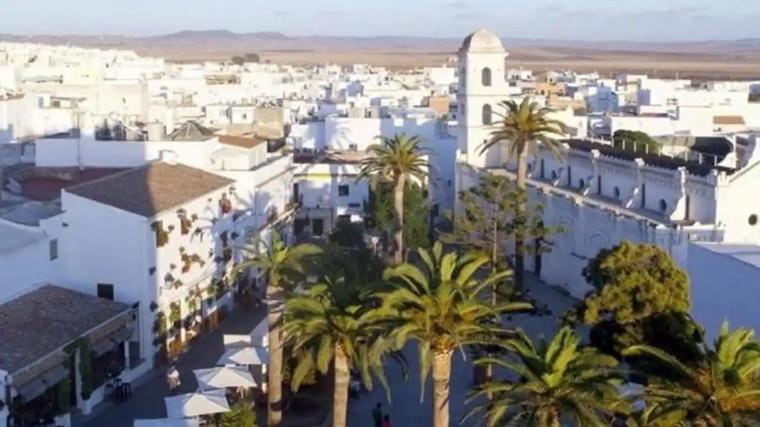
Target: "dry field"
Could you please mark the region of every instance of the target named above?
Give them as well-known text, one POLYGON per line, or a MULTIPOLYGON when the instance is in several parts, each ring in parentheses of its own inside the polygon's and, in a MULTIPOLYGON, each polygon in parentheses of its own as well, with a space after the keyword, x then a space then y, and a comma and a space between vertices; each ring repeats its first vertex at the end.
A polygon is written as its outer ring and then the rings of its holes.
MULTIPOLYGON (((613 75, 624 72, 646 73, 654 77, 672 78, 676 76, 698 80, 743 79, 760 79, 760 57, 688 53, 669 53, 636 51, 578 50, 535 48, 512 49, 507 62, 509 67, 522 67, 538 71, 570 69, 582 72, 597 71, 604 75, 613 75)), ((263 60, 275 63, 303 65, 332 63, 343 65, 362 63, 388 67, 394 69, 404 69, 443 64, 456 52, 438 52, 403 50, 392 51, 370 50, 343 50, 333 51, 311 50, 278 50, 259 52, 263 60)), ((164 56, 171 61, 190 62, 208 60, 227 60, 236 53, 212 50, 199 51, 154 49, 147 48, 143 53, 164 56)))

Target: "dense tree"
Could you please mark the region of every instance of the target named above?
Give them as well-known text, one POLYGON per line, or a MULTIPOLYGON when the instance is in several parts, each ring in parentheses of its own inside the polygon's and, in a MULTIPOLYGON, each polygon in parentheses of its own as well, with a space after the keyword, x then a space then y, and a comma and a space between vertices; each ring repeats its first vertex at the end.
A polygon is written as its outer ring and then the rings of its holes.
POLYGON ((747 427, 760 425, 760 342, 755 339, 753 331, 745 329, 729 331, 728 324, 724 323, 713 347, 702 346, 703 357, 696 363, 686 364, 673 355, 659 348, 645 345, 632 346, 623 352, 628 357, 644 357, 662 365, 662 370, 668 374, 660 377, 649 375, 645 393, 646 407, 642 415, 642 424, 663 427, 676 425, 706 427, 747 427))
POLYGON ((579 321, 592 327, 590 334, 592 344, 610 354, 619 356, 622 349, 635 344, 663 345, 669 351, 676 353, 684 360, 692 360, 698 356, 698 345, 702 338, 702 329, 689 317, 688 310, 690 305, 688 276, 665 251, 654 245, 637 244, 625 241, 612 248, 603 250, 584 268, 584 276, 594 289, 579 306, 565 315, 565 321, 572 324, 579 321))
MULTIPOLYGON (((428 221, 430 213, 424 191, 417 183, 407 183, 404 193, 404 211, 403 237, 405 250, 415 250, 419 248, 428 248, 430 244, 428 221)), ((390 183, 384 183, 380 182, 371 189, 370 200, 370 212, 376 230, 392 230, 394 226, 394 186, 390 183)))
POLYGON ((422 156, 421 139, 416 136, 409 137, 402 133, 391 138, 381 137, 382 143, 370 145, 367 149, 368 156, 361 161, 359 178, 366 178, 371 177, 375 182, 382 181, 393 183, 394 187, 393 196, 393 204, 395 213, 394 230, 394 239, 395 245, 394 259, 396 263, 402 263, 404 254, 404 196, 407 183, 414 178, 424 181, 427 174, 427 160, 422 156))
POLYGON ((238 265, 237 270, 241 272, 254 268, 265 273, 267 281, 266 296, 267 300, 269 332, 268 334, 269 346, 268 385, 268 411, 267 426, 279 426, 282 418, 282 392, 283 352, 281 326, 284 294, 288 287, 305 279, 307 264, 317 258, 323 251, 317 246, 306 244, 290 247, 283 241, 279 233, 274 231, 269 243, 257 239, 245 250, 246 259, 238 265))
POLYGON ((505 332, 497 320, 500 313, 528 310, 533 306, 526 303, 503 303, 494 307, 484 301, 482 292, 491 286, 494 281, 504 280, 510 273, 506 271, 498 271, 481 280, 476 277, 476 273, 489 262, 488 256, 475 254, 460 256, 453 252, 444 254, 442 244, 436 243, 431 250, 419 249, 418 253, 423 268, 406 263, 387 268, 383 276, 390 284, 389 290, 376 294, 382 303, 377 313, 383 318, 390 337, 395 340, 398 349, 410 338, 418 343, 421 385, 423 395, 428 375, 432 369, 433 385, 434 427, 449 427, 449 382, 451 371, 451 357, 455 348, 480 342, 505 332))
POLYGON ((239 402, 231 406, 231 410, 229 412, 221 414, 219 425, 221 427, 231 427, 252 426, 256 426, 256 414, 253 408, 249 406, 246 402, 239 402))
POLYGON ((365 386, 371 390, 373 374, 388 390, 383 370, 383 359, 390 349, 389 342, 383 339, 382 331, 375 319, 375 310, 361 296, 361 287, 354 284, 348 284, 342 279, 336 279, 312 286, 306 293, 290 298, 286 304, 286 319, 284 329, 298 363, 293 373, 291 385, 296 392, 303 378, 316 369, 323 374, 327 374, 331 367, 334 376, 333 417, 332 425, 336 427, 345 426, 351 367, 360 372, 365 386))
POLYGON ((246 63, 259 63, 260 61, 260 57, 258 54, 254 53, 246 53, 244 57, 246 63))
POLYGON ((237 56, 233 56, 231 59, 232 64, 237 65, 243 65, 245 62, 245 58, 235 55, 237 56))
POLYGON ((559 145, 554 137, 561 135, 562 122, 548 118, 550 110, 542 107, 527 96, 519 103, 511 100, 502 102, 500 105, 505 111, 490 138, 482 147, 482 153, 496 145, 505 145, 511 157, 517 160, 516 179, 518 190, 522 195, 518 200, 515 211, 515 220, 516 226, 514 239, 515 247, 515 282, 520 289, 523 285, 524 269, 524 248, 526 241, 526 234, 527 222, 526 217, 527 165, 528 155, 535 152, 539 143, 544 147, 552 151, 559 157, 560 153, 559 145))
MULTIPOLYGON (((520 201, 520 194, 514 182, 504 177, 491 174, 484 174, 478 185, 460 193, 459 198, 462 209, 461 213, 453 218, 453 232, 441 234, 441 239, 447 243, 458 244, 473 250, 477 250, 489 256, 491 270, 507 268, 506 242, 513 238, 516 228, 516 219, 515 212, 520 201)), ((562 229, 546 227, 542 220, 542 207, 537 205, 526 211, 526 239, 534 241, 533 245, 526 247, 526 252, 537 253, 545 253, 551 247, 545 242, 548 236, 562 229)), ((491 297, 495 299, 497 288, 491 297)))
POLYGON ((641 131, 621 130, 616 131, 613 135, 613 145, 616 147, 627 150, 651 154, 659 154, 662 144, 652 138, 647 134, 641 131))
POLYGON ((483 395, 492 394, 492 399, 476 406, 468 413, 467 418, 483 413, 489 426, 504 425, 516 425, 528 427, 559 427, 563 425, 572 425, 580 427, 601 427, 611 425, 616 416, 625 415, 630 412, 629 404, 620 395, 617 388, 623 381, 615 358, 604 354, 591 347, 583 347, 578 336, 569 328, 565 327, 556 334, 552 341, 547 344, 543 340, 536 346, 524 332, 520 331, 517 337, 505 340, 502 344, 510 353, 507 357, 495 359, 479 359, 476 364, 494 364, 507 370, 516 379, 492 381, 476 389, 470 400, 476 400, 483 395))
POLYGON ((342 247, 354 249, 365 247, 363 224, 356 222, 352 222, 347 219, 339 218, 336 222, 328 237, 330 242, 342 247))
MULTIPOLYGON (((453 218, 454 232, 441 234, 441 240, 447 243, 457 244, 481 252, 489 257, 489 268, 493 271, 507 269, 507 256, 506 252, 507 242, 514 236, 515 226, 515 209, 519 202, 520 193, 514 182, 504 177, 491 174, 483 174, 478 185, 460 193, 459 197, 462 208, 461 212, 453 218)), ((535 245, 528 246, 536 253, 546 252, 549 248, 544 239, 559 230, 545 227, 542 220, 541 206, 537 205, 527 212, 527 228, 526 237, 533 241, 535 245)), ((506 280, 494 283, 490 293, 491 304, 496 305, 499 299, 510 298, 516 296, 511 281, 506 280)), ((483 377, 490 378, 494 375, 491 365, 474 367, 474 375, 477 382, 483 377)), ((489 346, 474 346, 473 350, 477 354, 488 352, 489 346)))
POLYGON ((584 317, 585 323, 594 324, 604 320, 613 320, 617 323, 624 324, 639 321, 654 314, 671 312, 684 313, 688 311, 690 305, 688 276, 675 262, 670 256, 656 245, 640 244, 625 241, 612 248, 603 250, 588 264, 583 273, 585 278, 594 288, 594 292, 585 299, 584 317))

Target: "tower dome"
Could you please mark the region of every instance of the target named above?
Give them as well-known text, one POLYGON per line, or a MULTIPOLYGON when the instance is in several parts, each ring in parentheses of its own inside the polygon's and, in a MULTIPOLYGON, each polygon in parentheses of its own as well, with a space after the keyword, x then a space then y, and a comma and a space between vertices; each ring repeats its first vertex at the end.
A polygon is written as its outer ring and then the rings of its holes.
POLYGON ((466 37, 460 49, 460 52, 477 53, 501 53, 505 52, 504 48, 498 36, 487 30, 481 29, 466 37))

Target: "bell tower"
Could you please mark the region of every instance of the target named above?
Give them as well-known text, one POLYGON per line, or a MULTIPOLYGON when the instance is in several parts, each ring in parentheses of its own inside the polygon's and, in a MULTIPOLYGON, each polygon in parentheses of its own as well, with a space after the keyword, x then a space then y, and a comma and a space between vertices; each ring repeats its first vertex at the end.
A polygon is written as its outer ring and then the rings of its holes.
POLYGON ((481 154, 484 142, 490 140, 491 134, 499 120, 497 113, 502 113, 498 104, 508 99, 510 91, 506 80, 505 59, 508 55, 498 36, 486 30, 481 29, 470 35, 465 39, 459 51, 458 120, 458 150, 466 155, 468 164, 478 167, 497 167, 503 163, 500 147, 493 147, 481 154))

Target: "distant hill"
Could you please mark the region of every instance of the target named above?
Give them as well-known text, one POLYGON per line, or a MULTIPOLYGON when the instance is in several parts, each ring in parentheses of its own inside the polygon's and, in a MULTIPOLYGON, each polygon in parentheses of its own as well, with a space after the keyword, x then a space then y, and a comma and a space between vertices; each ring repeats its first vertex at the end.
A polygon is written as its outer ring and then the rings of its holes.
MULTIPOLYGON (((372 64, 406 68, 424 65, 440 64, 456 52, 463 38, 408 37, 390 36, 360 37, 311 36, 290 36, 276 32, 237 33, 225 30, 187 31, 143 37, 111 36, 47 35, 22 36, 0 33, 0 40, 22 42, 77 45, 86 47, 130 49, 144 55, 163 57, 175 61, 229 60, 232 56, 256 52, 265 60, 282 63, 309 64, 332 62, 345 65, 360 62, 372 64)), ((538 70, 565 68, 614 72, 631 71, 714 79, 725 77, 760 78, 760 39, 748 39, 723 41, 672 42, 589 41, 550 40, 507 38, 502 41, 510 54, 509 60, 514 66, 523 66, 538 70)))

